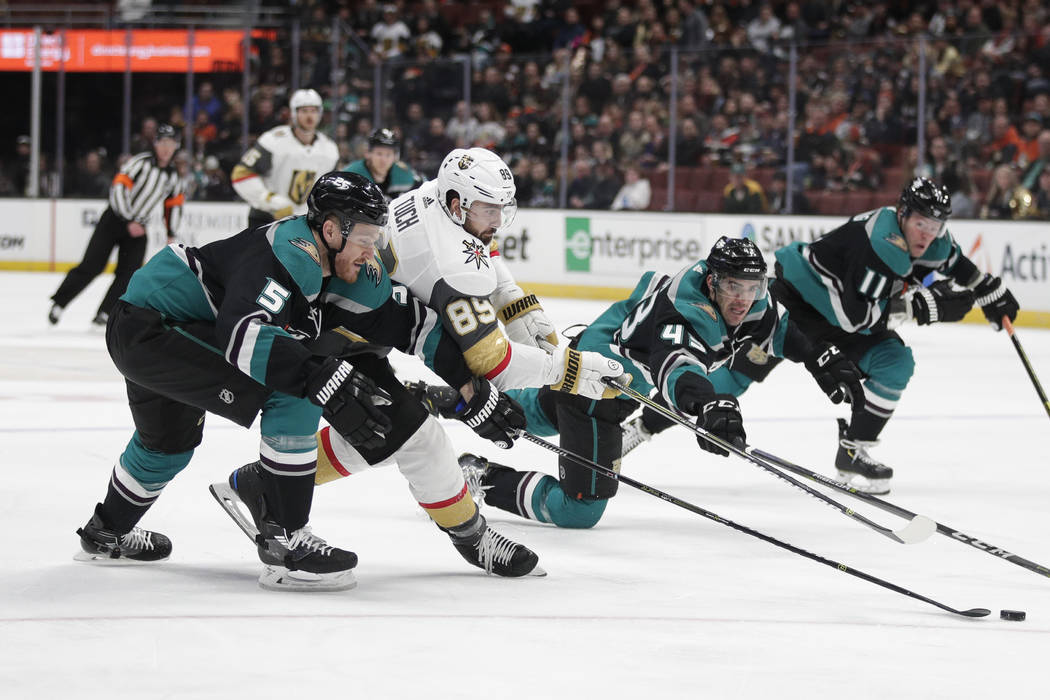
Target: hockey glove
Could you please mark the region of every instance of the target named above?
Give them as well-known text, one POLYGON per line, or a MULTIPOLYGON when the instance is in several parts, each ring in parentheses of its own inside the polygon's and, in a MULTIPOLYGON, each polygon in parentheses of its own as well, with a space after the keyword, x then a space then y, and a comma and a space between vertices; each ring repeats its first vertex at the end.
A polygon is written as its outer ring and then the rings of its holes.
POLYGON ((596 352, 574 350, 566 346, 559 355, 556 351, 551 358, 552 364, 549 374, 549 384, 553 390, 586 397, 596 400, 612 398, 620 394, 617 390, 607 387, 603 380, 607 378, 616 379, 622 383, 630 383, 630 375, 625 373, 623 365, 596 352))
POLYGON ((448 419, 456 417, 456 407, 461 398, 458 391, 446 385, 430 385, 422 381, 405 381, 405 389, 421 402, 431 415, 448 419))
POLYGON ((1018 312, 1019 306, 1011 292, 1002 283, 1001 278, 986 273, 974 287, 973 291, 976 297, 976 302, 981 308, 987 320, 999 331, 1002 327, 1002 319, 1005 315, 1011 322, 1015 321, 1018 312))
POLYGON ((844 399, 852 403, 862 402, 863 390, 861 386, 862 374, 855 364, 844 355, 836 346, 829 344, 822 344, 814 355, 805 361, 805 366, 814 378, 823 392, 836 404, 841 403, 844 399))
POLYGON ((266 209, 273 215, 275 219, 280 219, 292 215, 294 211, 294 204, 291 199, 284 195, 274 193, 270 193, 266 198, 266 209))
POLYGON ((504 324, 507 336, 513 341, 539 347, 539 339, 555 347, 558 343, 557 331, 550 319, 544 314, 535 294, 529 294, 513 301, 502 308, 499 313, 500 317, 504 324))
MULTIPOLYGON (((717 437, 742 450, 746 447, 746 435, 743 428, 739 405, 735 397, 730 394, 717 394, 714 399, 703 405, 702 411, 697 418, 697 425, 717 437)), ((698 435, 697 442, 702 449, 720 456, 729 456, 729 451, 698 435)))
POLYGON ((385 443, 386 433, 393 428, 389 418, 376 407, 376 403, 390 403, 389 397, 375 385, 373 381, 356 370, 346 361, 330 356, 306 381, 306 398, 313 403, 322 407, 324 417, 334 429, 352 445, 368 449, 376 449, 385 443))
POLYGON ((955 290, 949 280, 941 280, 928 287, 916 287, 911 302, 912 315, 918 325, 925 325, 937 322, 958 322, 969 312, 974 302, 974 292, 968 289, 955 290))
POLYGON ((515 400, 500 392, 485 379, 474 377, 472 381, 474 395, 469 403, 461 400, 456 408, 455 417, 467 424, 480 436, 495 443, 500 448, 509 449, 525 428, 526 422, 524 411, 515 400))

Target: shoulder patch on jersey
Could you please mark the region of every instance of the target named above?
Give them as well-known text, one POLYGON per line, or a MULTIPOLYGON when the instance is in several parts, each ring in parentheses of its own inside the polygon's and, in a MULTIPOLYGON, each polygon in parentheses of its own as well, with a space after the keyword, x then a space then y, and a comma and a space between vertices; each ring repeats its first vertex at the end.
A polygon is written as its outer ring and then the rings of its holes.
POLYGON ((375 287, 379 287, 383 279, 383 271, 375 258, 369 260, 362 266, 361 271, 364 275, 366 279, 372 281, 375 287))
POLYGON ((464 263, 466 265, 473 263, 476 265, 476 269, 480 270, 482 266, 489 267, 488 254, 483 244, 477 240, 465 240, 462 241, 464 248, 462 251, 466 256, 464 263))
POLYGON ((320 256, 314 241, 308 240, 301 237, 297 237, 288 241, 293 246, 305 252, 319 265, 321 264, 320 256))
POLYGON ((908 252, 908 246, 906 241, 903 236, 895 233, 890 233, 885 238, 886 242, 896 247, 905 252, 908 252))
POLYGON ((713 320, 718 320, 718 317, 714 309, 710 304, 701 302, 690 302, 690 306, 700 310, 707 314, 713 320))

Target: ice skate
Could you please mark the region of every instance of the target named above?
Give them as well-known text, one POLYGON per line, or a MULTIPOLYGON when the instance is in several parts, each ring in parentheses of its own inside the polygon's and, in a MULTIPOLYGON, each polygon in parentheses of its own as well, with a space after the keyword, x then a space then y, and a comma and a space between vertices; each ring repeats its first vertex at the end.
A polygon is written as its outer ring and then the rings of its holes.
POLYGON ((454 546, 469 563, 483 569, 488 573, 504 577, 545 576, 546 572, 538 564, 538 556, 528 548, 512 541, 490 528, 481 514, 477 513, 468 522, 456 527, 444 529, 449 535, 454 546))
POLYGON ((166 560, 172 551, 171 539, 162 534, 136 527, 125 533, 119 533, 106 526, 96 506, 95 512, 86 525, 76 531, 80 538, 82 551, 73 556, 75 560, 87 562, 111 564, 135 564, 166 560))
POLYGON ((316 591, 337 591, 350 589, 357 585, 352 570, 358 561, 355 553, 333 547, 312 532, 308 526, 287 534, 282 526, 270 518, 263 492, 259 462, 254 462, 235 470, 226 482, 214 483, 208 488, 220 505, 241 529, 256 545, 259 558, 267 567, 259 579, 260 586, 269 590, 316 591))
POLYGON ((465 481, 472 498, 479 510, 485 504, 485 492, 489 487, 483 484, 482 480, 490 465, 487 459, 470 453, 462 453, 458 459, 459 465, 463 472, 465 481))
POLYGON ((53 303, 49 311, 48 316, 48 320, 51 325, 56 325, 59 321, 63 312, 64 308, 57 304, 53 303))
POLYGON ((104 312, 98 312, 91 322, 94 329, 105 329, 109 318, 108 313, 104 312))
POLYGON ((873 459, 866 450, 876 445, 878 441, 860 441, 846 438, 847 424, 845 420, 839 418, 839 446, 835 462, 838 480, 862 492, 877 495, 887 494, 890 490, 890 481, 893 475, 893 469, 873 459))
POLYGON ((622 427, 622 448, 621 455, 625 455, 640 445, 652 438, 653 434, 644 426, 642 415, 639 415, 623 424, 622 427))

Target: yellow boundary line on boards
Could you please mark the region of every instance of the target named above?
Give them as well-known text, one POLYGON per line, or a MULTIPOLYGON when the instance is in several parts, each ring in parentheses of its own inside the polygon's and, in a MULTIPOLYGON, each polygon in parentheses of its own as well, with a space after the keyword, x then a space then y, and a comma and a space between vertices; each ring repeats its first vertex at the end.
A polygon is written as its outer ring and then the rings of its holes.
MULTIPOLYGON (((541 297, 558 297, 572 299, 619 301, 627 298, 633 288, 557 284, 547 283, 532 283, 519 281, 519 285, 541 297)), ((50 271, 65 272, 74 267, 77 263, 55 263, 54 267, 45 262, 0 262, 0 270, 29 271, 50 271)), ((1050 328, 1050 311, 1022 310, 1014 323, 1015 327, 1050 328)), ((986 324, 987 322, 979 309, 973 309, 961 322, 986 324)), ((113 273, 115 265, 110 263, 106 269, 106 273, 113 273)))

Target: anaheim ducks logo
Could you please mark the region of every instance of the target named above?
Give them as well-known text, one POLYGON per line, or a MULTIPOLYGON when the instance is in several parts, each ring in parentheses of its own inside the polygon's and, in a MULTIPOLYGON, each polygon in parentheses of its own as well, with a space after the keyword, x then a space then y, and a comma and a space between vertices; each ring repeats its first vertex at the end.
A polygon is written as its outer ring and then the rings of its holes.
POLYGON ((892 233, 886 236, 887 242, 905 252, 908 252, 908 246, 906 241, 900 234, 892 233))
POLYGON ((289 241, 291 245, 305 252, 319 265, 321 264, 319 253, 314 242, 301 237, 298 237, 289 241))
POLYGON ((753 364, 760 365, 764 365, 768 363, 770 355, 762 349, 759 345, 752 343, 751 348, 747 351, 746 356, 753 364))
POLYGON ((488 252, 485 247, 480 241, 474 240, 463 240, 464 248, 462 252, 467 255, 464 264, 474 263, 479 271, 483 265, 487 268, 489 267, 488 252))
POLYGON ((469 155, 463 155, 458 162, 457 167, 461 170, 465 170, 470 168, 473 164, 475 162, 473 157, 469 155))
POLYGON ((382 280, 382 273, 378 263, 374 258, 369 260, 362 266, 360 271, 366 279, 372 282, 377 289, 380 285, 382 280))
POLYGON ((717 315, 714 309, 710 304, 699 302, 695 302, 690 305, 707 314, 713 320, 717 320, 717 315))

